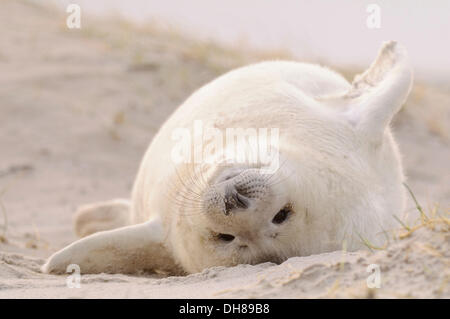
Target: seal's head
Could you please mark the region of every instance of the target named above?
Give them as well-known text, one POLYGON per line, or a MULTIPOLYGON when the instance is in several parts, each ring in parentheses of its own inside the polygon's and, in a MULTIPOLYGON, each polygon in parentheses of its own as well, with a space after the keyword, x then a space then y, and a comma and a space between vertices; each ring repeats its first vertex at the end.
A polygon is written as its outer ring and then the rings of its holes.
POLYGON ((178 253, 183 255, 183 268, 202 269, 206 266, 233 265, 245 263, 254 264, 267 261, 280 262, 295 254, 294 246, 292 240, 294 233, 298 231, 295 220, 297 218, 293 202, 289 195, 290 182, 281 169, 272 174, 263 174, 259 168, 233 167, 223 167, 211 178, 198 200, 198 210, 192 210, 180 215, 183 238, 182 248, 178 253))
POLYGON ((288 195, 289 194, 287 182, 282 180, 280 176, 272 174, 261 174, 259 169, 251 168, 249 169, 235 169, 225 170, 215 180, 213 185, 207 189, 204 195, 204 215, 210 238, 210 249, 220 250, 221 258, 233 263, 240 262, 277 261, 283 260, 289 253, 286 243, 290 221, 293 217, 294 211, 288 195))

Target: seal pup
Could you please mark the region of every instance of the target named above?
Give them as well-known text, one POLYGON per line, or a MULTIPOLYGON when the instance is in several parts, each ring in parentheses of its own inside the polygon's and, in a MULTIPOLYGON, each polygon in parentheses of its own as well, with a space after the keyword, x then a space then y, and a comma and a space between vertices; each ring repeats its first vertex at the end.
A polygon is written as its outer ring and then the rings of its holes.
MULTIPOLYGON (((292 256, 301 256, 339 250, 345 245, 349 251, 363 248, 362 237, 377 245, 384 239, 383 233, 393 227, 393 215, 403 211, 405 196, 402 184, 404 178, 399 153, 389 127, 390 122, 405 101, 411 89, 413 75, 405 49, 392 41, 384 44, 372 65, 350 83, 337 73, 317 65, 283 61, 263 62, 228 72, 194 92, 167 120, 153 139, 141 163, 134 185, 131 201, 111 201, 83 207, 77 214, 75 225, 78 234, 84 237, 51 256, 42 268, 45 273, 64 273, 68 264, 79 264, 82 273, 130 273, 143 270, 162 271, 172 274, 194 273, 213 266, 229 266, 245 263, 254 264, 267 261, 281 262, 292 256), (279 165, 269 173, 262 171, 261 161, 254 163, 233 163, 209 160, 217 155, 214 151, 198 162, 173 160, 178 128, 187 128, 192 133, 194 122, 199 120, 210 128, 222 131, 228 128, 278 128, 279 138, 275 146, 279 165)), ((181 142, 182 148, 193 139, 187 138, 181 142)))

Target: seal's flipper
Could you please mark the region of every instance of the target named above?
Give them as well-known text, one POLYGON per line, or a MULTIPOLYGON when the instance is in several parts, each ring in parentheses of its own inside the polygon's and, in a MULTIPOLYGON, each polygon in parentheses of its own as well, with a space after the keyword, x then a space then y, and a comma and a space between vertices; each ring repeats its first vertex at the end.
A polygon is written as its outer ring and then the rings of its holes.
POLYGON ((151 271, 158 270, 173 273, 178 273, 179 271, 170 253, 164 244, 164 239, 165 235, 161 223, 159 219, 154 219, 150 221, 142 224, 123 227, 118 229, 100 232, 89 236, 79 240, 52 255, 43 266, 41 270, 45 273, 55 273, 60 274, 65 273, 68 265, 75 264, 79 266, 81 273, 135 273, 139 271, 151 271))
POLYGON ((78 237, 84 237, 100 231, 110 230, 130 225, 131 215, 131 205, 129 200, 121 199, 115 199, 113 200, 80 206, 74 216, 74 230, 78 237))
POLYGON ((393 41, 383 43, 377 57, 370 67, 363 73, 355 77, 349 90, 341 95, 332 97, 321 102, 344 106, 346 119, 353 125, 358 133, 377 143, 381 141, 384 132, 395 114, 400 110, 408 95, 411 89, 413 77, 412 69, 405 48, 393 41))
POLYGON ((355 104, 348 114, 350 119, 362 133, 375 140, 380 139, 385 129, 404 103, 411 89, 413 74, 405 48, 399 45, 396 42, 392 41, 384 44, 375 60, 368 70, 354 79, 351 90, 348 93, 348 97, 355 100, 355 104))

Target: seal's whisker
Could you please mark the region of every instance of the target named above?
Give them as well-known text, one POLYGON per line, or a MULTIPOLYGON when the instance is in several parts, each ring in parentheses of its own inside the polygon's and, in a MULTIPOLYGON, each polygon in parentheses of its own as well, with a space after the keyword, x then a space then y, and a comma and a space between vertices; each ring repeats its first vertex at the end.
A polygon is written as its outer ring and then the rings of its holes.
POLYGON ((182 203, 183 205, 187 205, 187 204, 191 205, 195 205, 199 207, 201 207, 201 206, 203 202, 197 198, 195 197, 190 196, 190 194, 185 194, 181 192, 179 192, 175 191, 181 189, 176 187, 172 187, 170 188, 174 190, 164 194, 168 199, 173 201, 182 203))
POLYGON ((191 175, 191 179, 193 183, 197 188, 200 194, 202 194, 207 187, 204 186, 208 186, 204 180, 201 167, 198 169, 193 169, 193 174, 191 175))
MULTIPOLYGON (((180 176, 177 168, 175 168, 175 173, 178 179, 178 182, 183 186, 182 189, 190 193, 195 197, 199 199, 201 199, 201 195, 192 190, 192 188, 185 184, 181 177, 180 176)), ((177 189, 181 189, 179 188, 174 188, 177 189)))
POLYGON ((205 188, 209 188, 210 186, 210 184, 208 180, 204 175, 204 169, 201 169, 199 170, 200 178, 201 187, 205 188))
POLYGON ((275 186, 287 180, 293 176, 296 176, 295 172, 297 172, 294 169, 289 172, 288 172, 284 178, 280 179, 280 177, 278 176, 276 176, 275 180, 267 185, 270 186, 275 186))
MULTIPOLYGON (((271 181, 274 177, 275 179, 279 178, 279 174, 277 174, 286 164, 287 163, 287 159, 286 158, 273 174, 271 174, 269 178, 267 180, 269 186, 273 186, 278 184, 278 182, 276 183, 271 183, 271 181)), ((295 170, 294 168, 290 171, 289 171, 285 174, 287 177, 288 178, 295 174, 295 170)), ((285 180, 284 178, 283 180, 285 180)))
MULTIPOLYGON (((196 195, 196 196, 200 197, 200 194, 199 194, 192 190, 192 188, 187 186, 185 183, 185 182, 181 177, 177 167, 175 167, 175 172, 177 176, 178 180, 184 187, 186 191, 189 191, 196 195)), ((190 174, 187 174, 187 176, 190 176, 190 174)), ((187 169, 188 173, 189 171, 189 169, 187 169)), ((184 169, 186 170, 186 168, 184 169)))
POLYGON ((174 198, 170 197, 168 197, 168 200, 170 200, 175 204, 179 206, 179 208, 184 208, 186 207, 190 208, 194 208, 201 209, 202 207, 202 206, 195 203, 188 202, 179 200, 179 199, 174 198))
POLYGON ((174 188, 174 190, 173 192, 171 191, 165 194, 171 196, 172 198, 176 198, 181 197, 191 202, 202 203, 203 201, 192 193, 184 192, 183 193, 183 188, 174 188))

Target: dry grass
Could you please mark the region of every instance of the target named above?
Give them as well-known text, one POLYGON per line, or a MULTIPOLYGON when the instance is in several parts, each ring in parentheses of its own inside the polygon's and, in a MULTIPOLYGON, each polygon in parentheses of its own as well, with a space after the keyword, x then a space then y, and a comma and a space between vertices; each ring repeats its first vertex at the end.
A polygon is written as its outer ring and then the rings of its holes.
POLYGON ((434 230, 438 229, 443 232, 450 232, 450 217, 449 211, 439 212, 438 205, 436 205, 432 208, 428 214, 424 211, 410 187, 406 184, 404 184, 412 198, 420 215, 418 219, 414 222, 412 226, 408 226, 406 222, 396 218, 402 226, 403 228, 397 235, 399 239, 409 238, 414 232, 422 228, 426 228, 434 230))
MULTIPOLYGON (((427 228, 433 230, 438 230, 444 232, 450 232, 450 212, 440 212, 437 204, 427 214, 419 203, 415 195, 409 186, 405 182, 404 185, 416 205, 416 209, 419 213, 419 218, 413 221, 413 225, 408 225, 407 220, 402 220, 397 216, 393 214, 393 218, 401 225, 401 229, 394 230, 393 237, 394 241, 408 238, 416 231, 423 228, 427 228)), ((384 250, 388 248, 391 241, 386 231, 385 230, 386 240, 382 246, 373 245, 369 240, 358 233, 357 234, 361 241, 370 251, 379 250, 384 250)))

